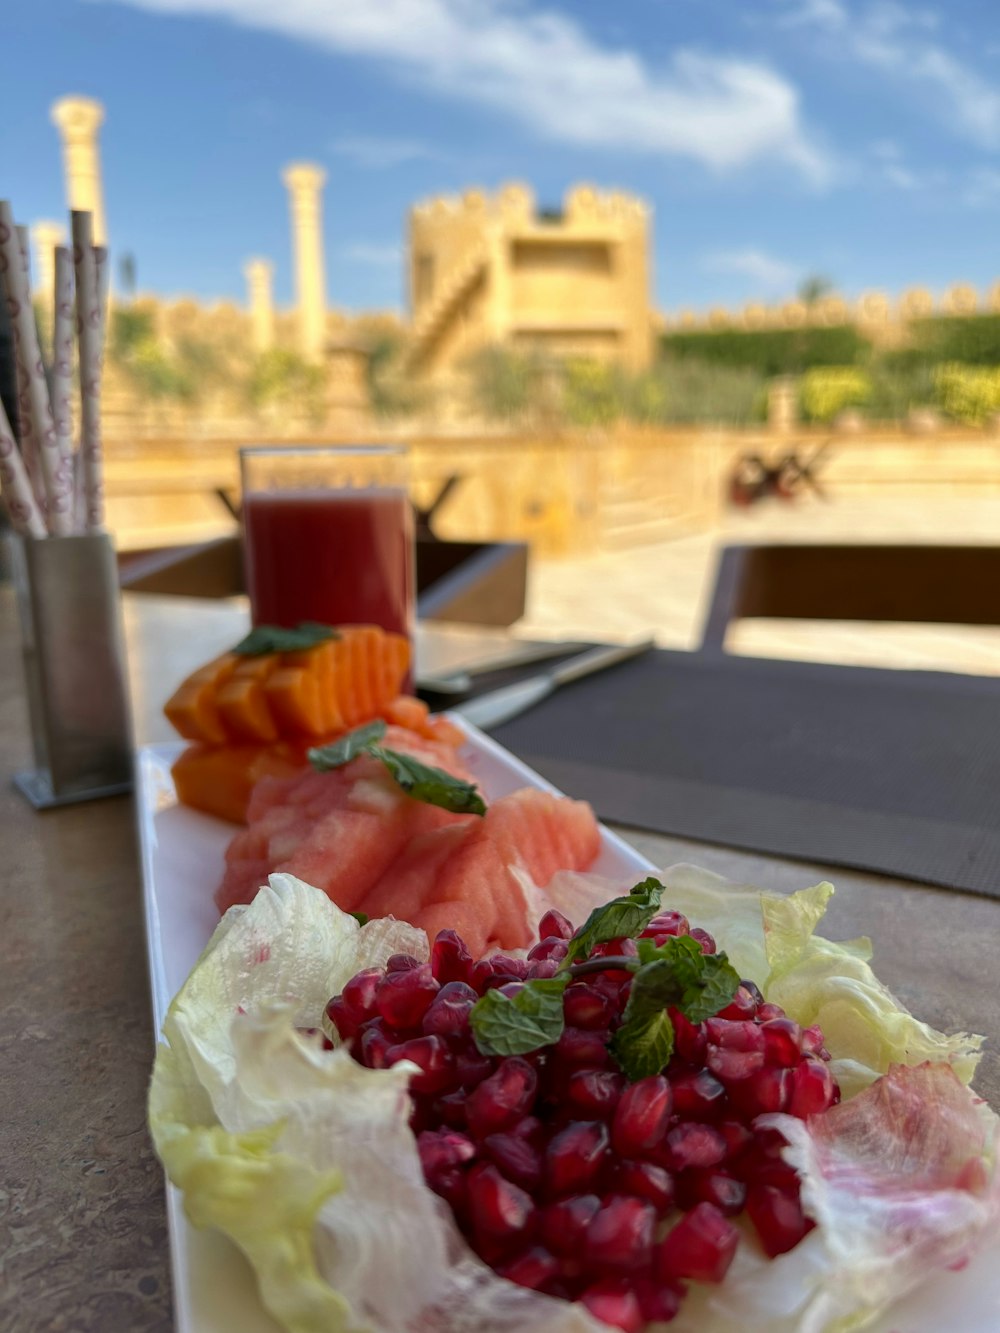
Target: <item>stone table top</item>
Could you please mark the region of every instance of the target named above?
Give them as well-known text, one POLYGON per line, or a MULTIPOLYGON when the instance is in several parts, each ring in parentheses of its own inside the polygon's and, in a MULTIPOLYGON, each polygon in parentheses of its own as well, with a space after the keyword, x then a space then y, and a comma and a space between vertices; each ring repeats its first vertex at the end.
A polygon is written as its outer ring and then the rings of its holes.
MULTIPOLYGON (((154 1047, 146 966, 140 878, 131 801, 124 796, 35 815, 9 784, 15 770, 29 766, 30 752, 13 597, 0 592, 0 915, 0 1133, 0 1327, 12 1333, 148 1333, 173 1327, 162 1174, 145 1129, 145 1096, 154 1047)), ((625 837, 660 866, 688 859, 737 880, 786 891, 830 877, 839 887, 825 924, 836 939, 870 934, 880 977, 922 1018, 944 1029, 982 1031, 995 1043, 1000 1031, 1000 995, 993 980, 1000 902, 865 874, 797 863, 625 829, 625 837)), ((126 595, 125 618, 137 741, 144 743, 169 737, 159 709, 181 675, 240 636, 247 618, 243 605, 126 595)), ((426 636, 427 664, 453 663, 475 652, 474 634, 426 636)), ((1000 1060, 989 1048, 976 1084, 995 1108, 1000 1109, 1000 1060)))

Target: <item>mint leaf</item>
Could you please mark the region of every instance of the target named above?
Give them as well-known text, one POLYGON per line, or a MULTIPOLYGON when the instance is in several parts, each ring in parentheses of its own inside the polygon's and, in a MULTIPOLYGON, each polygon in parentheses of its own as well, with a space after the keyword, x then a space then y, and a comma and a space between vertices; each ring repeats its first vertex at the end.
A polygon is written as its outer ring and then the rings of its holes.
POLYGON ((502 994, 497 988, 489 991, 470 1009, 469 1022, 477 1047, 482 1054, 507 1056, 527 1053, 557 1041, 564 1029, 563 994, 569 978, 556 978, 528 980, 521 990, 512 997, 502 994))
POLYGON ((716 1014, 731 1002, 740 984, 740 976, 730 963, 724 952, 712 955, 703 955, 700 967, 682 975, 684 990, 678 1006, 690 1022, 697 1024, 716 1014))
POLYGON ((367 751, 384 764, 400 787, 413 798, 455 813, 485 815, 486 806, 476 786, 435 767, 424 764, 410 756, 369 743, 367 751))
POLYGON ((267 625, 257 626, 231 650, 236 654, 250 656, 306 650, 328 640, 339 638, 338 632, 330 626, 310 621, 303 621, 293 629, 267 625))
POLYGON ((582 927, 572 938, 563 965, 567 967, 578 959, 588 957, 596 945, 615 938, 637 936, 658 911, 664 887, 657 879, 650 877, 632 889, 627 897, 621 897, 593 910, 582 927))
POLYGON ((627 1018, 615 1033, 610 1044, 612 1055, 629 1080, 633 1082, 659 1074, 669 1062, 674 1049, 674 1028, 666 1010, 659 1010, 642 1017, 627 1018))
POLYGON ((349 762, 363 752, 370 752, 372 747, 386 734, 387 726, 383 720, 377 720, 358 728, 327 745, 310 748, 307 753, 308 762, 319 771, 328 771, 339 767, 349 762))
POLYGON ((363 926, 367 924, 370 918, 366 913, 359 911, 352 911, 352 912, 347 913, 357 921, 360 926, 363 926))

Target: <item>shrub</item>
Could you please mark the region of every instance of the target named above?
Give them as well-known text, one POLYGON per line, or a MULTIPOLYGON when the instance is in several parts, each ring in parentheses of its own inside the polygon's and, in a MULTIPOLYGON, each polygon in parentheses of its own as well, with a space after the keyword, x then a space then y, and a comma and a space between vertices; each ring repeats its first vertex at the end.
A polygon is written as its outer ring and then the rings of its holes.
POLYGON ((247 392, 253 406, 259 409, 287 407, 296 413, 300 412, 314 421, 322 421, 324 414, 324 392, 326 377, 323 367, 310 362, 297 353, 287 348, 272 348, 259 355, 251 370, 247 385, 247 392))
POLYGON ((953 363, 939 366, 933 375, 938 400, 944 411, 955 419, 968 424, 980 425, 993 413, 1000 412, 1000 367, 987 368, 953 363))
POLYGON ((861 362, 870 355, 871 345, 852 324, 829 327, 806 327, 798 329, 749 331, 727 330, 665 334, 661 339, 661 351, 667 360, 693 360, 752 369, 764 377, 801 373, 815 366, 843 366, 861 362))
POLYGON ((615 367, 593 360, 576 359, 565 363, 563 374, 563 407, 567 419, 574 424, 584 426, 607 426, 626 415, 627 388, 624 376, 615 367))
POLYGON ((869 400, 871 393, 871 382, 867 373, 859 367, 851 366, 819 367, 805 371, 800 384, 800 403, 806 420, 828 423, 843 409, 850 406, 860 406, 869 400))
POLYGON ((529 418, 539 410, 544 396, 546 368, 540 356, 531 352, 522 352, 498 346, 487 346, 474 353, 464 364, 472 407, 484 417, 512 424, 529 418))

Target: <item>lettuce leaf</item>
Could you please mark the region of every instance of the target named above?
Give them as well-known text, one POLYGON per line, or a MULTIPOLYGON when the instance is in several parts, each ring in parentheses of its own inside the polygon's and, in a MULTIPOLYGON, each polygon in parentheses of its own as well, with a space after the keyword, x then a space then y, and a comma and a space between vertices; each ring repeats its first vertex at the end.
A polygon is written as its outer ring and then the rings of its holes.
POLYGON ((499 1278, 470 1252, 447 1209, 425 1185, 409 1121, 408 1062, 380 1072, 363 1068, 344 1050, 327 1051, 301 1028, 318 1028, 326 1002, 360 968, 382 964, 395 951, 427 957, 427 937, 406 924, 383 919, 361 927, 319 891, 288 875, 274 875, 250 906, 229 911, 167 1014, 150 1090, 149 1115, 154 1144, 173 1183, 184 1192, 185 1211, 194 1225, 218 1227, 240 1247, 256 1270, 263 1304, 290 1333, 397 1333, 517 1333, 529 1327, 543 1333, 599 1333, 602 1327, 581 1308, 515 1286, 499 1278))
MULTIPOLYGON (((150 1122, 156 1147, 194 1225, 217 1227, 236 1242, 256 1269, 263 1304, 292 1333, 523 1333, 599 1333, 602 1328, 585 1310, 500 1280, 468 1250, 446 1207, 425 1187, 408 1118, 407 1063, 385 1071, 368 1071, 300 1030, 319 1027, 325 1003, 353 973, 400 950, 427 957, 426 936, 391 919, 360 925, 317 890, 287 875, 275 875, 249 907, 230 909, 167 1015, 150 1091, 150 1122)), ((826 884, 783 898, 682 865, 664 873, 665 902, 711 932, 739 969, 802 1023, 822 1022, 836 1073, 853 1099, 807 1125, 783 1116, 773 1118, 789 1140, 788 1154, 804 1177, 803 1202, 821 1224, 795 1250, 771 1262, 749 1234, 721 1288, 693 1289, 675 1325, 678 1333, 819 1333, 861 1326, 935 1267, 963 1261, 998 1218, 994 1118, 960 1083, 974 1070, 979 1038, 942 1036, 909 1015, 871 973, 867 941, 834 944, 813 934, 833 890, 826 884), (911 1131, 918 1107, 921 1133, 911 1131)), ((577 921, 623 887, 583 876, 557 876, 549 891, 555 904, 577 921)))

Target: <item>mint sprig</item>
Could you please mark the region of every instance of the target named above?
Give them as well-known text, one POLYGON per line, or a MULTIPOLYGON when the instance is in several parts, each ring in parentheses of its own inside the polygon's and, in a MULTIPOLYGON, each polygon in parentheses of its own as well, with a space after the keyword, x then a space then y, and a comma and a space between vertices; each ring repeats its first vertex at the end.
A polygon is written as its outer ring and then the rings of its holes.
POLYGON ((664 886, 652 876, 630 890, 627 896, 614 899, 592 911, 584 924, 570 940, 566 961, 567 965, 581 958, 587 958, 598 944, 620 937, 635 937, 643 930, 659 909, 664 886))
POLYGON ((669 937, 660 946, 650 939, 638 939, 636 956, 591 958, 594 947, 609 940, 637 936, 658 911, 664 886, 651 877, 627 894, 595 910, 570 940, 566 958, 555 978, 529 980, 513 997, 494 990, 486 993, 471 1009, 470 1023, 478 1049, 488 1055, 524 1054, 557 1041, 563 1030, 563 991, 576 977, 606 969, 633 972, 628 1003, 610 1044, 611 1053, 627 1077, 634 1081, 658 1073, 668 1064, 674 1049, 674 1030, 669 1010, 673 1008, 697 1024, 728 1006, 741 980, 724 953, 704 954, 698 941, 687 936, 669 937))
POLYGON ((244 656, 254 656, 275 653, 302 651, 316 646, 321 643, 339 638, 337 631, 331 626, 311 621, 303 621, 293 628, 268 625, 257 626, 231 650, 235 653, 244 656))
POLYGON ((319 771, 327 771, 341 767, 363 753, 368 753, 383 764, 403 791, 414 799, 455 813, 485 815, 486 806, 476 786, 446 772, 379 744, 387 732, 385 721, 376 720, 351 732, 328 745, 311 748, 306 755, 310 764, 319 771))
POLYGON ((471 1009, 469 1022, 476 1044, 481 1053, 507 1056, 523 1054, 556 1042, 564 1030, 563 993, 570 977, 558 977, 530 980, 513 996, 504 995, 497 989, 489 990, 471 1009))

